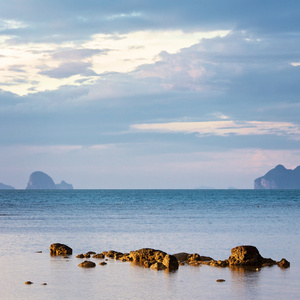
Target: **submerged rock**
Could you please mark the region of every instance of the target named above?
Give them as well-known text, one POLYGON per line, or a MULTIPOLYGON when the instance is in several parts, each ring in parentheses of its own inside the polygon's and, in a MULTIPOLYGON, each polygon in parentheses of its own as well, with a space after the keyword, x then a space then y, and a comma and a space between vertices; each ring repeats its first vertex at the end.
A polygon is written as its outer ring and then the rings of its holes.
POLYGON ((79 267, 88 268, 92 268, 96 266, 96 264, 94 262, 90 261, 85 261, 83 262, 78 265, 79 267))
POLYGON ((289 268, 290 266, 290 262, 283 258, 282 260, 281 258, 281 260, 278 264, 279 267, 284 268, 289 268))
POLYGON ((95 254, 91 257, 93 258, 102 259, 105 257, 104 254, 100 253, 101 254, 95 254))
POLYGON ((72 249, 68 246, 63 244, 57 243, 55 243, 50 246, 50 255, 54 256, 58 256, 62 255, 63 256, 68 255, 72 255, 72 249))

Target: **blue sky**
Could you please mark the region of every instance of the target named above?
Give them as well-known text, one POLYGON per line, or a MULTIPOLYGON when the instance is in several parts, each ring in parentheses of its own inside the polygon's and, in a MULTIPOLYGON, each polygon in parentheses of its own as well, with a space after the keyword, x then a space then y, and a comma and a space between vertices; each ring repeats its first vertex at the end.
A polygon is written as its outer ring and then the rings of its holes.
POLYGON ((126 1, 65 1, 12 0, 1 1, 0 20, 0 132, 0 182, 24 189, 31 172, 38 170, 46 172, 57 182, 64 179, 78 188, 195 188, 205 186, 217 188, 253 188, 253 180, 278 164, 282 164, 292 169, 300 164, 300 3, 296 1, 212 1, 126 1))

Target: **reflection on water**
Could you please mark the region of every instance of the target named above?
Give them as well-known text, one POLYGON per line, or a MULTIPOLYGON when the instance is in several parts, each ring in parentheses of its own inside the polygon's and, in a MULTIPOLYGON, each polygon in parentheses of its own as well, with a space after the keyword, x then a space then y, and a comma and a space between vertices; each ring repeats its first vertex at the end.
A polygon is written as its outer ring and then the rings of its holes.
POLYGON ((250 295, 254 299, 258 299, 257 296, 256 292, 257 290, 257 286, 259 286, 260 274, 260 270, 259 268, 249 267, 230 267, 231 275, 231 279, 232 285, 231 283, 233 293, 242 297, 246 295, 250 295))

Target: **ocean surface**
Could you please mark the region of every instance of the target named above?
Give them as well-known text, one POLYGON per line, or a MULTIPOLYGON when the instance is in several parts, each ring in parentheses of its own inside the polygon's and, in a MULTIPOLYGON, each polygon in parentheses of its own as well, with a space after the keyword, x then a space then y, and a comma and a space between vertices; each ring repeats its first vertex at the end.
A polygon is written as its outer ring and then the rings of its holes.
POLYGON ((62 190, 58 191, 20 190, 1 190, 0 198, 0 299, 300 299, 300 190, 121 190, 62 190), (143 268, 130 263, 109 259, 106 266, 99 266, 100 260, 90 259, 98 264, 94 269, 84 269, 77 266, 83 260, 76 258, 77 254, 92 251, 99 253, 110 250, 125 252, 147 247, 158 249, 171 254, 180 252, 197 253, 217 259, 228 259, 231 248, 240 245, 255 245, 262 256, 278 260, 284 257, 292 264, 289 269, 281 269, 277 266, 267 267, 252 271, 204 266, 197 267, 186 265, 180 266, 178 271, 171 273, 143 268), (67 258, 49 256, 49 246, 53 243, 65 243, 73 249, 73 255, 67 258), (32 281, 33 285, 25 285, 24 281, 32 281), (216 282, 217 279, 225 279, 225 282, 216 282))

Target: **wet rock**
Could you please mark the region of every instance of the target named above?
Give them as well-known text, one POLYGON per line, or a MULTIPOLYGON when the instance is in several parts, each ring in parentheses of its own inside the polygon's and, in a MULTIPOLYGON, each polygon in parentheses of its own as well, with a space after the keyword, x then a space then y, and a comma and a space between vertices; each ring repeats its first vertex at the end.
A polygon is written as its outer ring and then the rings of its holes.
POLYGON ((83 262, 78 265, 79 267, 88 268, 92 268, 96 266, 96 264, 94 262, 90 261, 85 261, 83 262))
POLYGON ((95 254, 91 257, 93 258, 102 259, 105 257, 104 254, 100 253, 101 254, 95 254))
POLYGON ((269 258, 263 258, 262 268, 263 267, 276 265, 274 264, 277 264, 276 261, 273 260, 269 258))
POLYGON ((108 264, 104 261, 102 262, 101 262, 98 264, 103 266, 108 264))
POLYGON ((231 255, 228 259, 228 262, 229 266, 233 266, 231 265, 238 266, 236 265, 245 266, 258 266, 263 264, 264 263, 264 259, 260 254, 257 248, 253 246, 245 245, 241 246, 238 246, 232 249, 231 250, 231 255))
POLYGON ((163 263, 159 262, 157 262, 153 264, 150 266, 151 269, 156 270, 165 270, 166 268, 166 267, 163 263))
POLYGON ((225 279, 217 279, 216 282, 225 282, 225 279))
POLYGON ((149 248, 143 248, 135 251, 131 251, 126 259, 130 259, 134 262, 138 262, 143 263, 145 267, 154 269, 158 270, 166 268, 171 271, 173 271, 177 270, 179 265, 176 256, 167 254, 167 253, 160 250, 153 249, 149 248), (163 264, 164 268, 160 265, 163 264))
POLYGON ((174 255, 177 259, 179 262, 187 262, 188 260, 188 258, 190 254, 183 252, 179 253, 174 254, 174 255))
POLYGON ((89 253, 85 253, 84 256, 84 258, 90 258, 91 255, 89 253))
POLYGON ((282 260, 281 258, 281 260, 278 264, 279 267, 284 268, 289 268, 290 266, 290 262, 283 258, 282 260))
POLYGON ((40 285, 47 285, 47 283, 43 283, 40 285))
POLYGON ((66 245, 58 243, 55 243, 50 246, 50 255, 55 256, 56 256, 63 255, 61 256, 68 255, 72 255, 72 249, 66 245))
POLYGON ((87 254, 92 255, 96 254, 96 252, 92 251, 88 251, 86 254, 89 255, 87 254))
POLYGON ((144 261, 144 267, 146 268, 150 268, 153 263, 156 263, 154 262, 151 263, 150 261, 144 261))
POLYGON ((112 250, 108 251, 105 251, 101 253, 103 254, 107 257, 112 258, 114 258, 115 254, 116 253, 118 253, 116 251, 112 250))
POLYGON ((37 251, 34 253, 42 253, 42 251, 37 251))
POLYGON ((75 257, 78 258, 84 258, 84 255, 83 254, 79 254, 75 257))
POLYGON ((30 281, 26 281, 25 283, 26 285, 30 285, 34 283, 30 281))
POLYGON ((162 251, 149 248, 145 248, 138 250, 134 251, 130 251, 129 256, 134 262, 142 262, 142 263, 147 260, 150 261, 157 261, 162 262, 164 258, 164 257, 168 254, 162 251))
POLYGON ((114 258, 117 260, 121 259, 122 258, 124 254, 120 252, 115 252, 114 254, 114 258))

